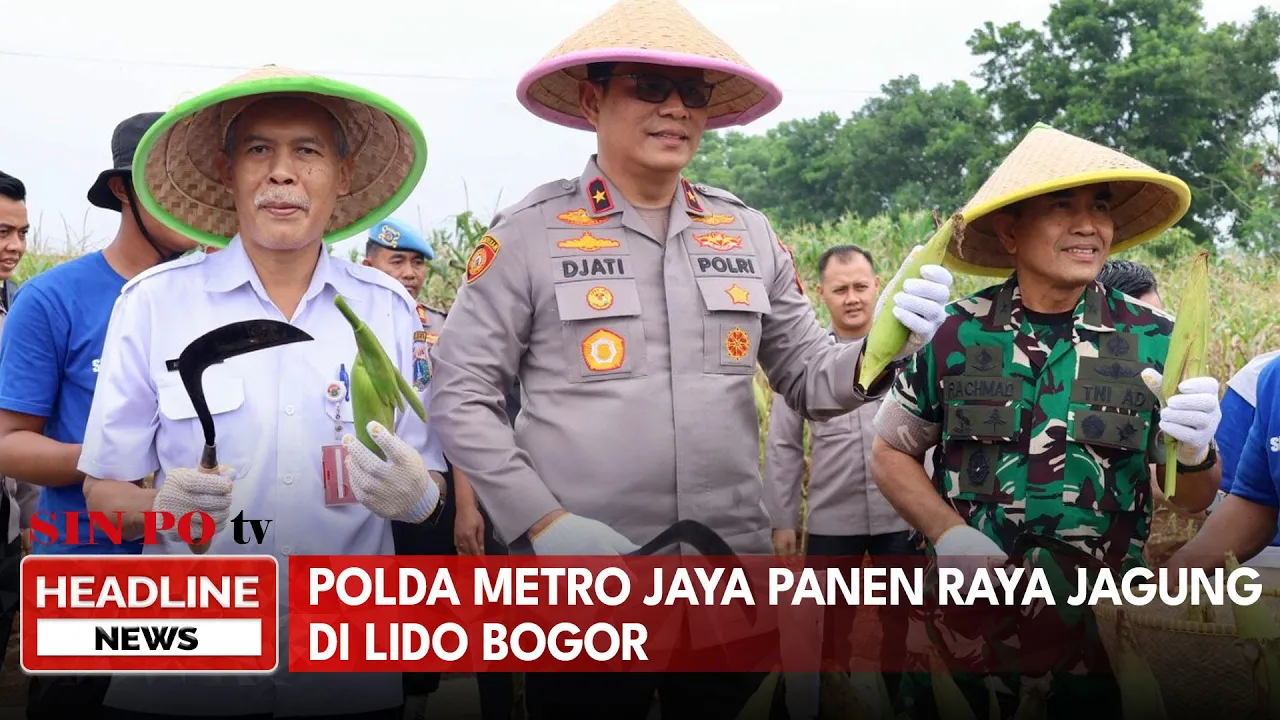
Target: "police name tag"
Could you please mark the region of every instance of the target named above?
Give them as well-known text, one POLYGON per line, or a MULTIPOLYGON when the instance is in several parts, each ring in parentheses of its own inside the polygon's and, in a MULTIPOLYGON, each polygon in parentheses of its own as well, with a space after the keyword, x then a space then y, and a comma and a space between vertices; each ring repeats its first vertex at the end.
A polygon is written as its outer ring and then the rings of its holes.
POLYGON ((350 504, 358 502, 351 488, 346 465, 347 451, 343 445, 330 445, 322 447, 322 460, 325 501, 326 506, 334 506, 350 504))

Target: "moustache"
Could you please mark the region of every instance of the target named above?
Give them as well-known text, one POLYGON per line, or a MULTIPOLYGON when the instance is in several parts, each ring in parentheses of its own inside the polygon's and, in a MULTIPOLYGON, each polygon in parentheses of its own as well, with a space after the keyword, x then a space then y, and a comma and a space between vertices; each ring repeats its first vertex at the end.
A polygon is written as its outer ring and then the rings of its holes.
POLYGON ((255 206, 259 210, 269 203, 286 204, 294 206, 305 211, 309 210, 310 204, 309 200, 305 194, 281 188, 270 188, 256 195, 255 206))

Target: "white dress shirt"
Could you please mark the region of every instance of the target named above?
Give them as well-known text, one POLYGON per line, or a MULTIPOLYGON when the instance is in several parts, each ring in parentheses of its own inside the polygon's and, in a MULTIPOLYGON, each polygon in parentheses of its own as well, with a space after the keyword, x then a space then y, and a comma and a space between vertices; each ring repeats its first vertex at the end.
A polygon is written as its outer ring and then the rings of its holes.
MULTIPOLYGON (((201 426, 176 370, 166 367, 194 339, 220 326, 252 318, 288 321, 315 339, 244 354, 208 368, 202 381, 215 426, 219 464, 234 469, 231 516, 272 520, 263 545, 236 545, 230 526, 219 529, 208 554, 271 554, 280 564, 279 666, 274 676, 114 676, 106 701, 107 706, 168 715, 272 713, 279 717, 329 715, 372 711, 397 706, 402 700, 401 673, 355 674, 287 674, 287 563, 290 555, 394 555, 391 524, 358 504, 325 507, 321 447, 341 444, 341 435, 355 433, 349 403, 337 406, 326 397, 326 386, 338 380, 340 364, 349 374, 357 351, 352 329, 333 303, 338 293, 373 331, 406 378, 412 376, 414 332, 418 327, 415 305, 401 285, 376 269, 355 265, 322 251, 311 283, 293 317, 288 318, 270 301, 238 235, 225 250, 211 255, 197 253, 147 271, 125 286, 112 315, 78 469, 91 477, 132 482, 155 470, 157 488, 171 469, 197 467, 204 441, 201 426)), ((397 420, 395 434, 421 451, 427 468, 442 471, 446 466, 438 442, 426 423, 409 411, 397 420)), ((149 554, 188 554, 191 550, 174 536, 165 545, 145 547, 149 554)), ((424 406, 429 406, 430 385, 423 393, 424 406)))

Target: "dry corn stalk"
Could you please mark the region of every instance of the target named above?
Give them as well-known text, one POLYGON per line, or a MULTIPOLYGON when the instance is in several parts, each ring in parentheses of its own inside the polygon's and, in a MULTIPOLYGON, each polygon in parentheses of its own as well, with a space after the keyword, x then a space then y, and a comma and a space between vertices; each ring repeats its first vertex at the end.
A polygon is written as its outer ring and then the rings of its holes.
MULTIPOLYGON (((1208 251, 1200 251, 1193 259, 1189 275, 1178 308, 1162 377, 1161 400, 1165 405, 1177 393, 1179 384, 1185 379, 1204 376, 1207 370, 1208 330, 1209 326, 1208 251)), ((1164 492, 1168 498, 1173 498, 1176 491, 1177 463, 1176 440, 1166 436, 1166 473, 1164 492)))
POLYGON ((902 289, 907 280, 920 278, 922 268, 926 265, 941 265, 945 258, 946 248, 953 235, 953 227, 964 221, 957 215, 949 222, 941 226, 923 248, 912 253, 895 276, 883 291, 884 302, 866 338, 865 351, 858 380, 860 387, 867 388, 884 371, 902 349, 909 338, 910 332, 893 314, 896 296, 902 289))

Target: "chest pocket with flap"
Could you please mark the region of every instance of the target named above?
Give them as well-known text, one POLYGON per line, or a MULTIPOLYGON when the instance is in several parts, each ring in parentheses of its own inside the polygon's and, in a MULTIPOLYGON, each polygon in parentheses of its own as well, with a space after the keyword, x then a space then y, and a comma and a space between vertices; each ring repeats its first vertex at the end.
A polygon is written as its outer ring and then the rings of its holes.
POLYGON ((759 278, 698 277, 696 281, 705 306, 704 329, 704 372, 711 374, 752 374, 756 366, 758 347, 762 333, 762 317, 772 311, 765 283, 759 278))
POLYGON ((586 382, 643 376, 645 372, 645 346, 639 294, 635 278, 599 279, 556 283, 555 290, 558 312, 563 325, 563 340, 568 379, 572 382, 586 382))
MULTIPOLYGON (((242 411, 245 401, 244 380, 235 371, 223 364, 215 364, 205 371, 202 382, 206 402, 214 423, 219 462, 234 469, 238 478, 246 475, 250 469, 261 434, 254 421, 242 411)), ((157 448, 161 455, 172 458, 190 456, 190 463, 179 462, 178 466, 193 467, 197 466, 204 439, 203 430, 193 404, 177 372, 170 372, 157 380, 158 410, 168 428, 157 439, 157 448)))

